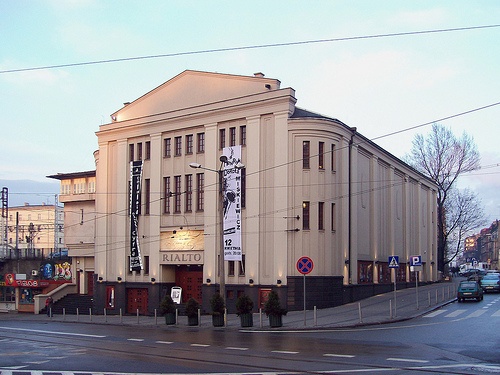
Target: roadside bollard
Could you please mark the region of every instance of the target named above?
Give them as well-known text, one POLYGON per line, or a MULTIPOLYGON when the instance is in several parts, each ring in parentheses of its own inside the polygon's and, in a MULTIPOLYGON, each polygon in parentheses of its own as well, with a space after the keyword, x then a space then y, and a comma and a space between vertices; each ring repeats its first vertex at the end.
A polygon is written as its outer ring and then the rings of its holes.
POLYGON ((314 326, 317 326, 317 308, 318 307, 314 306, 314 326))
POLYGON ((362 323, 362 314, 361 307, 361 303, 358 302, 358 309, 359 319, 359 323, 362 323))
POLYGON ((79 309, 77 306, 76 312, 77 322, 79 322, 79 309))
POLYGON ((139 309, 136 309, 137 320, 137 324, 139 324, 139 309))
POLYGON ((66 316, 65 312, 66 312, 65 308, 63 308, 63 321, 65 321, 65 316, 66 316))
POLYGON ((104 308, 103 311, 104 319, 106 323, 107 321, 107 319, 106 308, 104 308))
POLYGON ((89 308, 89 318, 92 323, 92 310, 93 309, 89 308))

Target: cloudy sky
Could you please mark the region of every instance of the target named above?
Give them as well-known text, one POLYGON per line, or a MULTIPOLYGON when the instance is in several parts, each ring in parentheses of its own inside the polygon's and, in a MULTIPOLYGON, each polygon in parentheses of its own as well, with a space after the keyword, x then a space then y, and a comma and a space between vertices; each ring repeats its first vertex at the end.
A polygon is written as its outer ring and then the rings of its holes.
MULTIPOLYGON (((35 1, 0 1, 0 115, 3 161, 0 165, 0 180, 32 180, 47 183, 46 175, 95 169, 93 153, 97 148, 96 132, 101 124, 109 122, 110 114, 186 69, 245 75, 261 72, 296 90, 297 106, 340 119, 400 158, 408 152, 415 134, 428 132, 435 121, 449 127, 459 137, 464 131, 473 136, 482 157, 482 169, 460 179, 460 184, 476 190, 485 206, 489 222, 500 217, 500 132, 500 2, 495 0, 403 1, 396 0, 294 1, 127 1, 69 0, 35 1)), ((28 193, 11 189, 10 194, 28 193)))

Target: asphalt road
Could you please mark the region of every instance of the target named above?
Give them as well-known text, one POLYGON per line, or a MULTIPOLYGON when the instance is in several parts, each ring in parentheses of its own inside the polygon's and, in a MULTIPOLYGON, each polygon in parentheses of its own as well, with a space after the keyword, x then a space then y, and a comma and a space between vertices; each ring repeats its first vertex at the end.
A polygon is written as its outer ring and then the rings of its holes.
POLYGON ((414 374, 430 373, 447 374, 471 374, 500 373, 500 338, 497 327, 500 321, 500 294, 487 294, 482 302, 453 303, 409 321, 364 327, 311 330, 252 331, 244 332, 237 330, 188 328, 168 330, 161 330, 154 327, 141 327, 72 323, 49 321, 0 321, 0 340, 2 344, 0 363, 2 374, 59 373, 98 374, 109 373, 190 374, 212 373, 239 374, 307 374, 381 373, 414 374))

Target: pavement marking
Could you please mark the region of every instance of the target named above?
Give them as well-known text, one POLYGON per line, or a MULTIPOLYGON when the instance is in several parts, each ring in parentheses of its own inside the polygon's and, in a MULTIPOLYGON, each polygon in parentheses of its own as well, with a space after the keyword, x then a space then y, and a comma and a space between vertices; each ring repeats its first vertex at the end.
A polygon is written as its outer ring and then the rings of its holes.
POLYGON ((347 358, 353 358, 356 356, 354 355, 339 354, 327 353, 326 353, 322 355, 326 357, 330 357, 347 358))
POLYGON ((38 330, 28 329, 19 328, 5 327, 0 327, 1 328, 6 330, 19 331, 24 331, 40 333, 44 333, 56 335, 76 336, 85 337, 100 338, 104 338, 107 336, 103 335, 82 334, 76 333, 59 332, 55 331, 38 330))
POLYGON ((391 357, 386 359, 386 360, 391 361, 407 362, 422 363, 427 363, 430 361, 426 360, 411 359, 407 358, 395 358, 391 357))
POLYGON ((467 316, 467 318, 479 317, 480 316, 486 312, 486 310, 477 310, 467 316))
POLYGON ((163 344, 172 344, 175 342, 167 341, 156 341, 156 343, 163 344))
POLYGON ((127 341, 142 342, 144 341, 144 339, 130 338, 128 339, 127 340, 127 341))
POLYGON ((467 310, 463 309, 459 309, 455 311, 450 313, 445 316, 446 318, 455 317, 456 317, 461 314, 465 312, 467 310))
POLYGON ((447 310, 437 310, 435 311, 425 315, 424 318, 434 317, 443 313, 447 312, 447 310))
POLYGON ((231 350, 235 350, 244 351, 249 350, 249 348, 241 347, 227 347, 224 349, 231 350))
POLYGON ((195 344, 191 344, 190 346, 195 347, 208 347, 211 345, 205 344, 199 344, 193 343, 195 344))
POLYGON ((297 354, 300 352, 294 351, 287 351, 275 350, 270 352, 273 352, 271 353, 286 354, 297 354))
POLYGON ((496 312, 491 315, 494 317, 500 317, 500 310, 497 310, 496 312))

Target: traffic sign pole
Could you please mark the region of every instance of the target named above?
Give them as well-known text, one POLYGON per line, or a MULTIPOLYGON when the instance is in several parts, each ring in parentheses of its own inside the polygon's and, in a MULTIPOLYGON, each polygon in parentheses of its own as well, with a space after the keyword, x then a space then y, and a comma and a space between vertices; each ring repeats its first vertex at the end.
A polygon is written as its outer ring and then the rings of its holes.
POLYGON ((303 274, 303 297, 304 315, 304 326, 306 326, 306 274, 303 274))
POLYGON ((302 256, 304 257, 299 258, 296 264, 296 267, 299 272, 299 273, 303 274, 303 298, 304 318, 304 326, 306 326, 306 280, 305 276, 313 270, 314 265, 312 259, 306 256, 302 256))

